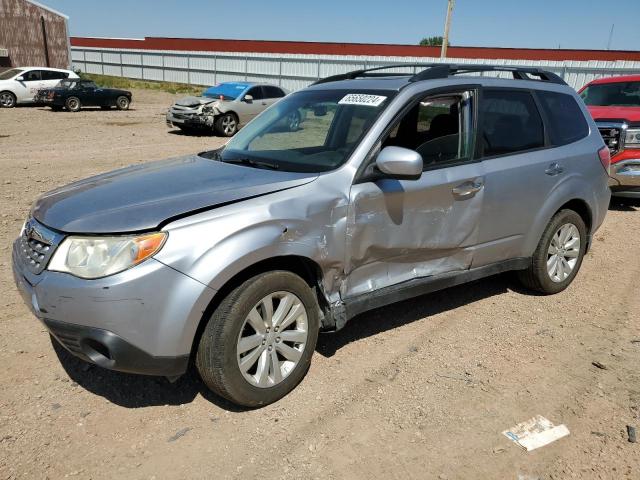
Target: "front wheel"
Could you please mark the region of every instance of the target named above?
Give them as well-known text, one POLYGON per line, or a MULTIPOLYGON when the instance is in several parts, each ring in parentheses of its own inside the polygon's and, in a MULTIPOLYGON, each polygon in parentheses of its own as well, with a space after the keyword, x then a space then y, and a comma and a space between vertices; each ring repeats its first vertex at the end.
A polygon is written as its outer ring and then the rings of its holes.
POLYGON ((17 101, 16 97, 13 93, 6 91, 2 92, 0 92, 0 108, 11 108, 15 107, 17 101))
POLYGON ((303 378, 308 370, 319 332, 318 306, 312 290, 302 278, 288 271, 273 271, 258 275, 246 281, 227 295, 209 319, 200 340, 196 356, 196 365, 203 381, 213 391, 237 404, 250 407, 263 406, 279 400, 295 388, 303 378))
POLYGON ((119 96, 116 100, 116 106, 118 110, 128 110, 130 105, 130 99, 125 96, 119 96))
POLYGON ((238 120, 233 113, 227 113, 218 117, 215 122, 215 129, 218 134, 227 137, 231 137, 237 132, 238 128, 238 120))
POLYGON ((581 216, 573 210, 566 209, 556 213, 547 226, 538 245, 532 257, 530 266, 525 270, 519 272, 519 277, 524 286, 545 294, 554 294, 566 289, 578 273, 586 250, 587 236, 587 228, 581 216))

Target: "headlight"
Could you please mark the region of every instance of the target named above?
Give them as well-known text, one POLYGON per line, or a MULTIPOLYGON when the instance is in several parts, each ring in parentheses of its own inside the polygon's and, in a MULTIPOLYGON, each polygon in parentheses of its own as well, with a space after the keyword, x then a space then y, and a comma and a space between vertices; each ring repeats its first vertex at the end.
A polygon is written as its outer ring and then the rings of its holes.
POLYGON ((167 234, 163 232, 155 233, 137 236, 90 237, 71 236, 66 238, 59 246, 49 264, 48 269, 53 271, 66 272, 78 277, 92 279, 113 275, 140 263, 158 252, 165 242, 167 234))
POLYGON ((626 133, 625 142, 625 146, 628 148, 640 148, 640 129, 635 128, 633 129, 627 129, 626 133))

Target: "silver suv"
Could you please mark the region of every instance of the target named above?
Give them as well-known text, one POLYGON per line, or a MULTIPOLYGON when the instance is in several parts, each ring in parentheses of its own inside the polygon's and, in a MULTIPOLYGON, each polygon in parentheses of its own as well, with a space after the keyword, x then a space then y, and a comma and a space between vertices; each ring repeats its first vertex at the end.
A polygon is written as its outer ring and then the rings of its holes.
POLYGON ((329 77, 276 103, 250 123, 221 150, 136 166, 82 180, 39 197, 12 251, 15 280, 29 306, 56 339, 74 355, 106 368, 173 378, 185 373, 192 358, 205 384, 220 395, 247 407, 275 402, 296 387, 307 372, 320 330, 338 330, 357 314, 387 304, 513 269, 527 287, 548 295, 562 291, 574 280, 594 234, 605 217, 610 197, 608 186, 609 152, 582 101, 558 76, 542 70, 500 67, 514 75, 512 80, 491 77, 496 67, 465 65, 432 65, 415 74, 384 73, 378 68, 329 77), (294 111, 302 120, 297 130, 288 129, 288 119, 294 111))

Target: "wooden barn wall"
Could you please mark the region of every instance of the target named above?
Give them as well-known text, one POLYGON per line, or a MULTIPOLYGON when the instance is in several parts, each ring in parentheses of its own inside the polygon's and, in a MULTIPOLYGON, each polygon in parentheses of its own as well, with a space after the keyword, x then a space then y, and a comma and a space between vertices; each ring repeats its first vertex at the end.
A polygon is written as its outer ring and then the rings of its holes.
POLYGON ((65 18, 23 0, 0 0, 0 48, 7 48, 9 52, 9 59, 0 57, 0 70, 8 67, 25 66, 46 66, 46 60, 43 33, 41 25, 41 18, 44 18, 49 56, 49 66, 56 68, 68 68, 70 64, 66 20, 65 18))

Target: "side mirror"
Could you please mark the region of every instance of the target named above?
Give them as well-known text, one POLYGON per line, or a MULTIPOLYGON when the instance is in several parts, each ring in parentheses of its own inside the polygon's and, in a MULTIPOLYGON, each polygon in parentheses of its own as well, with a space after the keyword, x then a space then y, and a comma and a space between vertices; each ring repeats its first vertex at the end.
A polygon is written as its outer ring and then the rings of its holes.
POLYGON ((378 155, 376 159, 376 166, 381 172, 393 178, 399 179, 416 180, 420 178, 423 170, 423 160, 421 155, 416 151, 400 147, 392 146, 387 146, 378 155))
POLYGON ((21 75, 15 78, 15 80, 19 82, 23 82, 25 81, 23 76, 21 75))
POLYGON ((249 95, 245 95, 243 99, 246 103, 252 103, 253 101, 253 96, 249 95))

